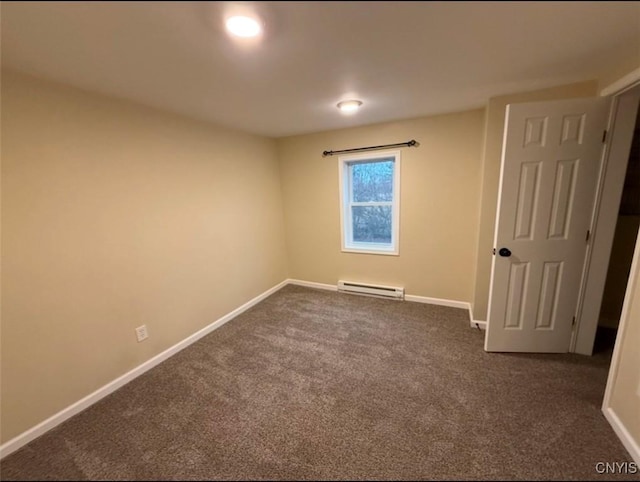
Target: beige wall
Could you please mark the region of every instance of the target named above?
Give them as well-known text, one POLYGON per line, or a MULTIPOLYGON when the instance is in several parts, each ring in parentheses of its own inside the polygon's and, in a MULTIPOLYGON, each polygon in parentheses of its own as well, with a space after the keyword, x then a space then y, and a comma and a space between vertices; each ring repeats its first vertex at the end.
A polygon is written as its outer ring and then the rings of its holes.
POLYGON ((487 320, 488 295, 489 290, 498 192, 505 110, 508 104, 592 96, 597 95, 598 87, 597 81, 583 82, 534 91, 496 97, 490 99, 487 106, 484 139, 483 155, 479 239, 477 246, 477 259, 475 285, 473 300, 473 315, 475 320, 487 320))
POLYGON ((2 367, 1 439, 3 443, 170 346, 288 277, 332 284, 341 279, 405 286, 408 294, 473 302, 475 319, 486 319, 486 312, 505 105, 509 103, 596 95, 596 81, 489 99, 487 110, 478 110, 272 140, 246 134, 5 71, 2 80, 2 299, 1 355, 2 367), (321 151, 402 141, 416 138, 421 147, 402 149, 400 256, 341 253, 337 157, 322 158, 321 151), (149 327, 150 339, 138 345, 133 328, 144 323, 149 327))
POLYGON ((290 277, 335 285, 339 279, 404 286, 408 294, 470 302, 472 296, 478 224, 478 206, 480 190, 480 164, 484 115, 483 109, 465 112, 279 139, 278 143, 285 212, 290 277), (399 142, 415 139, 421 144, 418 148, 402 148, 400 219, 400 256, 371 255, 341 252, 339 205, 338 156, 322 158, 323 151, 399 142))
POLYGON ((162 112, 14 74, 2 73, 2 354, 1 441, 7 441, 287 278, 281 193, 275 141, 201 123, 162 112), (138 345, 134 327, 147 324, 151 338, 138 345))
MULTIPOLYGON (((640 351, 638 347, 640 343, 640 258, 640 241, 635 251, 635 265, 631 274, 629 287, 625 301, 627 310, 625 318, 616 343, 616 350, 619 350, 619 356, 612 366, 613 374, 610 379, 606 393, 610 394, 609 405, 638 447, 640 443, 640 351)), ((639 464, 640 460, 636 459, 639 464)))

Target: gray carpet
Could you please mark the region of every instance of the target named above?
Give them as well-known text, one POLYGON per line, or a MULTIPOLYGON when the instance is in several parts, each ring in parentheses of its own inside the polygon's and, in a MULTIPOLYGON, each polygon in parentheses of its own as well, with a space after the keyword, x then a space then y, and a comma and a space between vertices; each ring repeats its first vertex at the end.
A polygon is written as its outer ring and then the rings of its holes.
POLYGON ((545 479, 604 480, 618 477, 595 472, 595 463, 631 460, 600 411, 611 353, 588 357, 569 355, 488 354, 483 351, 483 332, 470 329, 466 310, 354 296, 289 285, 229 323, 2 461, 0 467, 2 479, 215 480, 298 479, 545 479))

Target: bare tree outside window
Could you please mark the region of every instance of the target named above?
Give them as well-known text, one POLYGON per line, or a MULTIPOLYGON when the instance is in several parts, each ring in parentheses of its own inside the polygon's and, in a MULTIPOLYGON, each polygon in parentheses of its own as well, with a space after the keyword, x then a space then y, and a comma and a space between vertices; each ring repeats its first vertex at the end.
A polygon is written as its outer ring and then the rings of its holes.
POLYGON ((341 206, 342 250, 346 252, 358 252, 372 254, 399 255, 399 214, 400 168, 401 153, 397 150, 388 150, 369 154, 355 154, 340 156, 339 161, 340 196, 341 206))

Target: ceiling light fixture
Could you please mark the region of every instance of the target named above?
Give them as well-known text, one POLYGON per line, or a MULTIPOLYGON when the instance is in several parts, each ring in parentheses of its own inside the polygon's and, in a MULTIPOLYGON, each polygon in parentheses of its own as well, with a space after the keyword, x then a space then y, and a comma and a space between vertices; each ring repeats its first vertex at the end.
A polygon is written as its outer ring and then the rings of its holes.
POLYGON ((262 32, 262 28, 259 22, 253 18, 245 16, 234 16, 226 19, 226 29, 232 34, 236 36, 245 38, 256 37, 262 32))
POLYGON ((347 101, 342 101, 337 104, 337 106, 343 114, 350 114, 354 113, 359 109, 362 104, 362 101, 356 100, 345 100, 347 101))

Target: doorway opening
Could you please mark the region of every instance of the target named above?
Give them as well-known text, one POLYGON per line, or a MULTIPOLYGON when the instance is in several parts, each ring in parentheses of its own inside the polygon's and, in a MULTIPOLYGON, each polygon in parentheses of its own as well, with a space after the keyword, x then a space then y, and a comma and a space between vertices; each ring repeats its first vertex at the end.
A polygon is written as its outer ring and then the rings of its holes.
POLYGON ((615 231, 602 299, 593 353, 612 352, 615 342, 632 261, 637 236, 640 225, 640 108, 639 106, 634 130, 624 182, 623 190, 616 223, 615 231))

